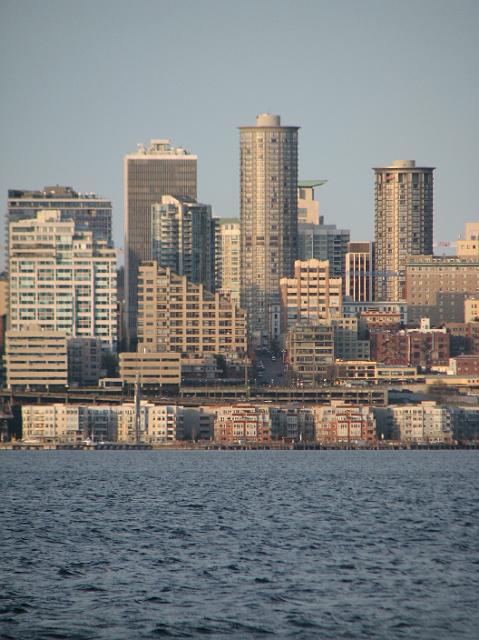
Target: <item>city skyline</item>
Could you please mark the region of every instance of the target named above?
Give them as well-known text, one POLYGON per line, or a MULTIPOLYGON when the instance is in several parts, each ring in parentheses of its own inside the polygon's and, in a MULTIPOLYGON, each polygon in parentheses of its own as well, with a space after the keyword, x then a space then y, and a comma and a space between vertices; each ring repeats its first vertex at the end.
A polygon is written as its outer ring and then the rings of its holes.
POLYGON ((320 192, 321 208, 327 222, 351 229, 352 240, 373 239, 374 209, 374 167, 386 164, 393 158, 415 158, 419 165, 436 166, 435 241, 456 240, 465 222, 477 216, 473 169, 477 162, 477 120, 478 88, 473 76, 478 58, 474 35, 479 18, 479 9, 473 1, 405 3, 411 10, 403 12, 392 4, 339 2, 332 7, 323 2, 301 2, 302 12, 285 2, 255 4, 255 23, 248 23, 254 5, 248 3, 240 10, 217 3, 141 3, 133 9, 122 3, 79 6, 68 3, 6 3, 2 4, 1 36, 3 52, 0 71, 11 97, 0 106, 3 145, 0 162, 0 188, 6 205, 7 189, 40 189, 46 184, 65 184, 79 191, 93 191, 113 202, 115 246, 123 247, 122 159, 138 142, 167 137, 198 156, 198 201, 211 203, 216 217, 239 216, 238 126, 264 111, 281 114, 285 123, 293 122, 301 127, 299 142, 299 179, 323 178, 329 180, 320 192), (179 49, 174 37, 181 25, 183 35, 180 55, 170 56, 164 67, 152 64, 173 47, 179 49), (28 26, 29 38, 22 49, 14 48, 14 23, 28 26), (292 36, 303 44, 298 48, 282 48, 281 43, 292 36), (58 77, 71 78, 71 89, 59 92, 58 77), (248 24, 248 51, 239 49, 248 24), (289 72, 293 91, 279 80, 289 72), (161 37, 152 37, 161 22, 161 37), (343 186, 347 166, 348 189, 343 186), (75 34, 65 27, 75 24, 75 34), (54 24, 48 17, 55 10, 54 24), (205 37, 198 41, 200 29, 205 37))

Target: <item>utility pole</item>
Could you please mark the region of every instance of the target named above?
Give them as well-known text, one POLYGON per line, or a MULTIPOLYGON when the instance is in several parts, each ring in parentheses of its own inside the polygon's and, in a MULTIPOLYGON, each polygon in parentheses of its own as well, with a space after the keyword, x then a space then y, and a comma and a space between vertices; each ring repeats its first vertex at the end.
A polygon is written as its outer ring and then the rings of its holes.
POLYGON ((135 415, 135 442, 137 445, 140 444, 141 434, 141 387, 139 381, 139 377, 137 373, 135 384, 135 395, 134 399, 135 415))

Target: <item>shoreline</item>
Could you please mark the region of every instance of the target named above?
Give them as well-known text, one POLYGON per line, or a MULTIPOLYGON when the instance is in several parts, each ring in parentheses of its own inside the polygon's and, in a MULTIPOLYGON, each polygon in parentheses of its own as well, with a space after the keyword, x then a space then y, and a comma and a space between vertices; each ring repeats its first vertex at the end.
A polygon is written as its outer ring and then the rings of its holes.
POLYGON ((184 445, 176 444, 143 444, 117 443, 93 444, 35 443, 7 442, 9 443, 0 443, 0 451, 132 451, 247 451, 360 451, 402 451, 479 450, 479 443, 475 442, 458 444, 434 443, 415 444, 401 443, 382 444, 374 447, 351 444, 344 444, 298 443, 292 444, 279 442, 265 445, 259 444, 234 444, 204 443, 198 444, 188 443, 184 445))

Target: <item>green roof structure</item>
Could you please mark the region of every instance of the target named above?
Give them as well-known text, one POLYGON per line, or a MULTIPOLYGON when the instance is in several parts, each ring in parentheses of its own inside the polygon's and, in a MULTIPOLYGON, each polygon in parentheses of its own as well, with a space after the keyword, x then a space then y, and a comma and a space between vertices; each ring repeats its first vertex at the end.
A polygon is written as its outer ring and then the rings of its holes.
POLYGON ((312 188, 324 185, 327 181, 328 180, 314 179, 312 180, 299 180, 298 183, 298 187, 301 188, 312 188))

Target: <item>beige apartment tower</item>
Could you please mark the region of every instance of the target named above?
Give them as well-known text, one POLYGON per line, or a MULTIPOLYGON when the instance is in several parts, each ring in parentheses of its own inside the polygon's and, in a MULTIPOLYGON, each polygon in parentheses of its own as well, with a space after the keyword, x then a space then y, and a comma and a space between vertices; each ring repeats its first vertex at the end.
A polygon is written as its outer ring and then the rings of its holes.
POLYGON ((238 219, 222 219, 220 222, 220 254, 221 258, 220 265, 221 275, 220 282, 221 284, 220 293, 227 296, 239 306, 240 304, 240 269, 241 239, 240 224, 238 219))
POLYGON ((262 114, 256 118, 256 126, 240 126, 240 201, 241 223, 241 302, 248 315, 248 333, 251 346, 268 345, 271 338, 272 316, 277 313, 279 302, 279 278, 292 276, 297 247, 298 132, 299 126, 282 126, 278 115, 262 114))
POLYGON ((137 324, 138 268, 141 262, 152 258, 152 205, 160 203, 162 196, 169 195, 177 197, 187 197, 196 200, 197 194, 197 156, 189 154, 185 149, 172 147, 169 139, 151 140, 148 149, 141 144, 136 152, 125 156, 124 161, 125 241, 125 288, 127 308, 127 331, 129 342, 136 340, 137 324))
POLYGON ((191 283, 186 277, 177 275, 169 268, 160 267, 156 261, 142 263, 139 272, 138 352, 164 352, 173 351, 200 357, 216 354, 222 355, 229 360, 243 360, 246 352, 246 314, 230 300, 215 293, 208 292, 202 284, 191 283))
POLYGON ((390 166, 375 168, 375 268, 377 273, 376 282, 376 299, 382 301, 397 301, 403 299, 405 280, 405 261, 407 256, 416 255, 432 255, 433 248, 433 167, 416 167, 415 160, 395 160, 390 166))

